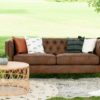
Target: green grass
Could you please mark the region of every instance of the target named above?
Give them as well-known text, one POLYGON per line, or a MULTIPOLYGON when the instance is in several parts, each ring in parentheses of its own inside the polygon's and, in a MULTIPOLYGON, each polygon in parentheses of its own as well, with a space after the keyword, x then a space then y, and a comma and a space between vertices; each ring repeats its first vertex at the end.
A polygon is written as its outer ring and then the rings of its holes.
POLYGON ((70 99, 59 97, 54 97, 50 99, 46 99, 49 100, 100 100, 100 97, 88 97, 84 98, 82 97, 78 97, 70 99))
POLYGON ((17 3, 11 2, 0 2, 0 35, 3 36, 13 36, 17 35, 21 36, 28 35, 38 36, 45 37, 76 37, 79 35, 85 36, 88 37, 96 37, 100 36, 100 14, 95 12, 93 8, 92 7, 88 7, 88 4, 83 2, 68 2, 64 3, 52 2, 44 2, 40 3, 30 2, 27 3, 23 2, 15 2, 17 3))
POLYGON ((93 73, 95 74, 91 73, 93 74, 88 73, 82 74, 69 74, 65 73, 67 74, 32 74, 31 73, 30 78, 52 78, 65 79, 70 79, 68 78, 73 79, 86 78, 98 78, 96 77, 100 78, 100 73, 93 73))
POLYGON ((55 98, 47 99, 48 100, 68 100, 66 98, 60 97, 53 97, 55 98))
POLYGON ((6 54, 5 53, 5 41, 6 41, 10 38, 8 37, 2 37, 4 36, 0 37, 0 55, 6 54))

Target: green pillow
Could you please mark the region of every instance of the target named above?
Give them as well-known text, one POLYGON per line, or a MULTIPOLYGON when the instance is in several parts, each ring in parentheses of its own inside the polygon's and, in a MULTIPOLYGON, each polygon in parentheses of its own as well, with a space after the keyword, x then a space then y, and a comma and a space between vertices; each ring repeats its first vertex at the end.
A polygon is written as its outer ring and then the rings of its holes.
POLYGON ((66 48, 67 46, 66 51, 66 52, 73 53, 78 53, 82 52, 83 42, 84 42, 84 38, 69 38, 68 37, 67 42, 66 46, 67 44, 66 48))

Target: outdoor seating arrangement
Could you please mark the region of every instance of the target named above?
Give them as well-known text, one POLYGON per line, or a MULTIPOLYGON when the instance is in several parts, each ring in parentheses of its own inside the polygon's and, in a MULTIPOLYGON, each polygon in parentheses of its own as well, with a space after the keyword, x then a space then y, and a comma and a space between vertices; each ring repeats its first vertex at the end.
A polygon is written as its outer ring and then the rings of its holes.
POLYGON ((0 100, 8 100, 6 99, 13 100, 100 100, 100 0, 0 0, 0 100))
MULTIPOLYGON (((45 53, 36 53, 28 54, 27 52, 21 53, 17 53, 16 44, 14 40, 13 39, 8 41, 6 41, 5 46, 6 52, 9 58, 9 60, 14 61, 24 62, 29 63, 30 67, 30 73, 95 73, 100 72, 100 39, 97 39, 94 51, 89 53, 84 53, 80 52, 74 53, 69 53, 66 48, 67 48, 68 44, 68 39, 66 38, 42 38, 43 46, 45 53)), ((23 47, 22 45, 21 47, 23 47)), ((21 45, 21 42, 20 43, 21 45)))

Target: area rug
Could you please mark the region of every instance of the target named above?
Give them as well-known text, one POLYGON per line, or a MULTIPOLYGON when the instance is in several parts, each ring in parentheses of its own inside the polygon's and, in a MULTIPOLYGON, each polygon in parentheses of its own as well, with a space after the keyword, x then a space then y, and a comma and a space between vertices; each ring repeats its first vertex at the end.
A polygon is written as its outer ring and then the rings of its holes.
POLYGON ((77 97, 83 97, 96 96, 100 96, 100 78, 90 78, 74 79, 53 79, 55 78, 51 79, 40 79, 32 78, 34 79, 30 79, 30 89, 28 94, 27 95, 13 96, 0 96, 0 100, 9 100, 7 99, 12 100, 45 100, 49 98, 57 96, 60 97, 70 98, 77 97))

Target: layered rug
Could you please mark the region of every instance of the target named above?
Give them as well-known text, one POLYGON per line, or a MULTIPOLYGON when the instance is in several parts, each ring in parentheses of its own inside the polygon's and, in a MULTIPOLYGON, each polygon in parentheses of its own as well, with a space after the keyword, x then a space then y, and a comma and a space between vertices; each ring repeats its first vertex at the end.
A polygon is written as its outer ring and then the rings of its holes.
POLYGON ((27 95, 13 96, 0 96, 0 100, 9 100, 7 99, 12 100, 45 100, 49 98, 57 96, 60 97, 70 98, 77 97, 83 97, 96 96, 100 96, 100 78, 90 78, 74 79, 53 79, 55 78, 51 79, 40 79, 32 78, 34 79, 30 79, 30 89, 28 94, 27 95))

